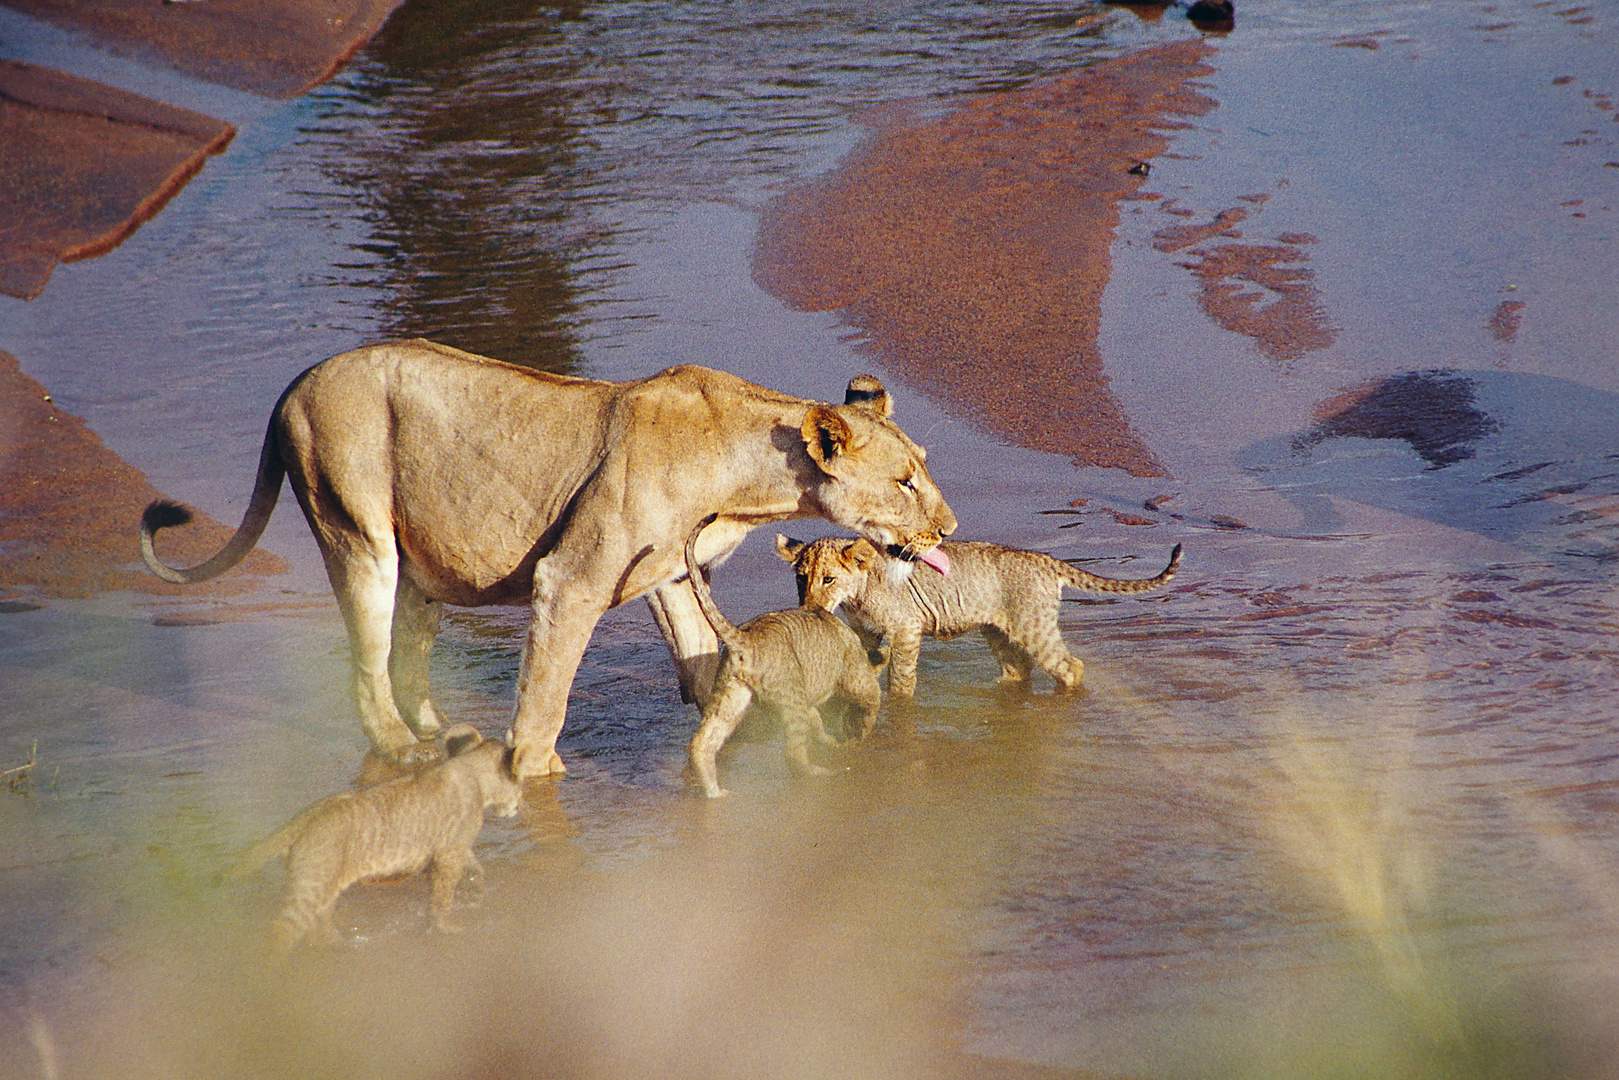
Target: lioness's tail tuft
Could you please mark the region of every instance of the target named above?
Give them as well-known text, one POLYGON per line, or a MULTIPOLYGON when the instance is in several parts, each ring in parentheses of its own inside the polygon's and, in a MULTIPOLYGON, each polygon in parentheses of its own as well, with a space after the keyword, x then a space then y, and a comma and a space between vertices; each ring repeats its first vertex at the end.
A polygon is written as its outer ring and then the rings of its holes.
POLYGON ((155 552, 154 537, 159 530, 193 521, 193 513, 185 507, 165 499, 155 500, 145 509, 140 522, 140 548, 143 561, 151 572, 162 580, 177 584, 190 584, 210 579, 234 567, 246 557, 264 531, 276 503, 286 470, 280 457, 274 417, 261 448, 259 467, 249 505, 236 532, 220 551, 203 563, 189 568, 172 567, 160 560, 155 552))
POLYGON ((141 522, 143 530, 152 533, 162 529, 187 524, 193 520, 193 514, 191 510, 173 501, 161 499, 152 502, 144 511, 141 522))

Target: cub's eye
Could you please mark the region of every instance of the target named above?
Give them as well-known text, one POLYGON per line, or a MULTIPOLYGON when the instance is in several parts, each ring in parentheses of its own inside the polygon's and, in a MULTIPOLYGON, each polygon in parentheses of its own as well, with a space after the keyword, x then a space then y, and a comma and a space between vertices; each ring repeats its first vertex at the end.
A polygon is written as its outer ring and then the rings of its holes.
POLYGON ((914 493, 916 490, 915 484, 911 478, 905 478, 896 482, 903 489, 914 493))

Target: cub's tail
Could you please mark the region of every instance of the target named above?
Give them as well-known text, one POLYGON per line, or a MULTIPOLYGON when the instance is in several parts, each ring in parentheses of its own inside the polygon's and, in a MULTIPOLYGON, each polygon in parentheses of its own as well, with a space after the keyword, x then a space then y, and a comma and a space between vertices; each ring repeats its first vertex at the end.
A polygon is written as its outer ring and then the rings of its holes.
POLYGON ((245 876, 256 871, 271 860, 285 855, 297 839, 306 829, 310 820, 327 805, 324 800, 298 813, 292 820, 272 834, 254 844, 235 861, 215 878, 214 885, 245 876))
POLYGON ((696 558, 696 543, 701 531, 718 518, 716 514, 712 514, 702 520, 690 534, 685 545, 685 559, 691 584, 700 608, 719 639, 734 653, 739 653, 742 648, 741 635, 737 629, 718 608, 713 599, 704 571, 696 558))
POLYGON ((166 500, 156 500, 148 506, 142 516, 140 531, 140 543, 143 560, 150 571, 163 580, 178 584, 191 584, 213 578, 237 565, 251 551, 266 528, 277 501, 285 473, 272 416, 262 448, 254 489, 242 522, 237 531, 221 551, 203 563, 192 568, 176 568, 162 562, 155 553, 154 538, 160 529, 184 524, 192 520, 191 510, 166 500))
POLYGON ((1058 561, 1059 572, 1067 585, 1077 589, 1102 593, 1131 594, 1149 591, 1167 584, 1174 576, 1181 562, 1182 545, 1176 544, 1172 552, 1169 563, 1163 571, 1151 579, 1123 580, 1102 577, 1058 561))

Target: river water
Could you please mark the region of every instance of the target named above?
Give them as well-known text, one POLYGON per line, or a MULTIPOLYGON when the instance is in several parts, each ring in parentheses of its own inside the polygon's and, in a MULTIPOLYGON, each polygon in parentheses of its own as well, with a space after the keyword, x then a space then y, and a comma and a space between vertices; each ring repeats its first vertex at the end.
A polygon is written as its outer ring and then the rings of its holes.
MULTIPOLYGON (((161 214, 109 256, 59 269, 42 298, 0 310, 0 346, 159 489, 232 523, 244 509, 266 414, 291 376, 318 359, 380 336, 418 335, 553 371, 626 379, 692 360, 806 397, 832 400, 859 370, 882 376, 969 536, 1044 550, 1112 576, 1148 576, 1180 542, 1186 565, 1166 591, 1116 602, 1070 599, 1062 628, 1087 667, 1087 694, 1011 693, 977 637, 925 644, 918 692, 827 785, 793 784, 767 738, 740 744, 723 765, 735 797, 715 809, 689 796, 680 773, 695 714, 680 702, 661 637, 638 604, 610 613, 578 673, 562 743, 568 779, 534 788, 523 818, 484 832, 490 892, 463 941, 422 938, 419 887, 357 889, 340 910, 352 945, 290 968, 260 968, 252 934, 273 909, 278 878, 214 888, 232 853, 357 775, 364 746, 343 689, 346 648, 313 543, 288 499, 263 542, 293 567, 247 597, 190 601, 122 594, 9 603, 0 616, 0 767, 39 762, 0 801, 0 969, 9 1075, 267 1075, 1003 1075, 1049 1068, 1150 1076, 1610 1076, 1619 1065, 1612 1014, 1619 905, 1619 592, 1618 17, 1604 5, 1280 1, 1241 7, 1231 33, 1210 35, 1202 115, 1177 118, 1138 195, 1121 203, 1098 334, 1110 391, 1158 470, 1087 466, 997 423, 978 399, 921 381, 841 311, 793 311, 753 280, 754 238, 770 201, 834 176, 876 129, 915 124, 1145 48, 1202 38, 1179 10, 1082 5, 601 3, 408 5, 336 81, 293 103, 271 103, 138 67, 10 14, 0 24, 12 52, 228 118, 241 133, 161 214)), ((451 612, 433 672, 448 713, 496 733, 510 710, 520 616, 451 612)), ((793 584, 762 529, 715 578, 733 620, 793 603, 793 584)))

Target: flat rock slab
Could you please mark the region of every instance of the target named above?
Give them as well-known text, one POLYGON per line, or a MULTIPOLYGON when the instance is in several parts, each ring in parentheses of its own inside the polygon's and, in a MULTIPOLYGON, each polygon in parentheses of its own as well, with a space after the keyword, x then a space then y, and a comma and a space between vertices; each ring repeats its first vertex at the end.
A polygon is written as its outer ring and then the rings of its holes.
MULTIPOLYGON (((170 585, 147 572, 139 561, 138 522, 146 504, 161 496, 139 471, 108 449, 83 421, 57 408, 41 384, 21 372, 17 359, 0 351, 0 604, 25 596, 82 597, 113 589, 133 589, 152 594, 197 597, 199 587, 170 585)), ((161 539, 161 555, 173 562, 189 565, 205 560, 220 548, 234 531, 199 514, 193 527, 173 530, 161 539)), ((258 586, 251 576, 284 572, 287 565, 271 553, 252 551, 240 570, 201 587, 215 595, 245 592, 258 586)))
POLYGON ((155 61, 206 80, 275 98, 291 98, 328 79, 374 35, 403 0, 193 0, 169 4, 156 0, 0 0, 7 6, 57 24, 84 31, 119 52, 146 61, 155 61))
POLYGON ((201 168, 207 155, 220 152, 235 135, 232 124, 50 69, 0 60, 0 292, 27 299, 39 295, 56 264, 99 255, 115 247, 158 210, 201 168))

